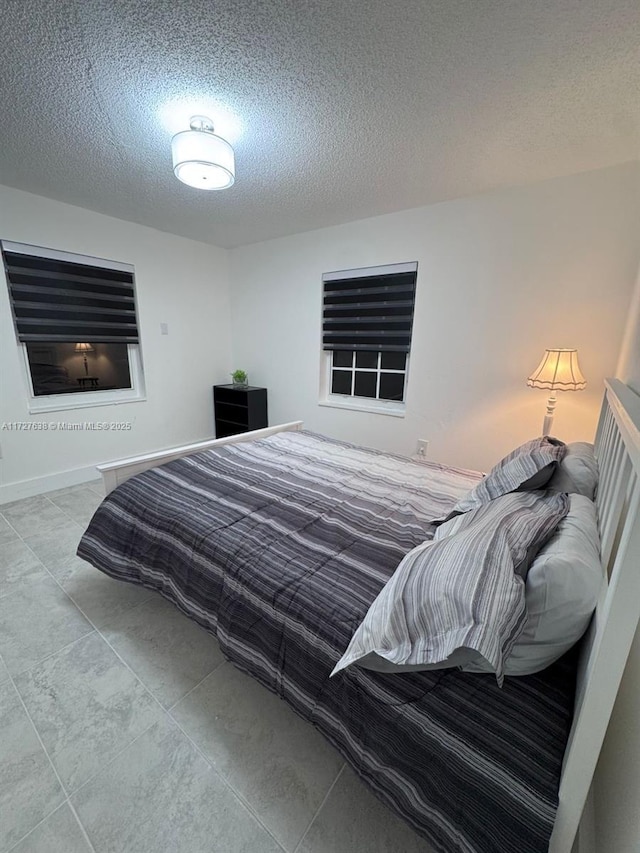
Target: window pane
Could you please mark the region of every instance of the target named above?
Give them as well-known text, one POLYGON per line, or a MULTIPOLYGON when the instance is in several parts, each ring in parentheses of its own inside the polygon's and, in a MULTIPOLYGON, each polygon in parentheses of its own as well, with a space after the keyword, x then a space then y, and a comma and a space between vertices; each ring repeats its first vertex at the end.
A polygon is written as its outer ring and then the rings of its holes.
POLYGON ((332 371, 332 393, 337 394, 342 394, 351 395, 351 388, 352 372, 350 371, 334 370, 336 371, 332 371))
POLYGON ((333 352, 333 367, 352 367, 353 354, 352 351, 343 351, 337 350, 333 352))
POLYGON ((381 355, 381 369, 394 370, 405 370, 406 362, 406 353, 402 352, 383 352, 381 355))
POLYGON ((355 396, 375 398, 376 394, 376 381, 377 375, 376 373, 360 372, 357 371, 355 375, 355 396))
POLYGON ((131 383, 127 345, 119 343, 100 344, 96 343, 88 344, 81 342, 77 343, 26 343, 29 365, 35 396, 58 394, 79 393, 86 391, 128 389, 132 387, 131 383))
POLYGON ((404 374, 397 374, 381 373, 380 378, 380 391, 379 395, 380 399, 402 401, 403 397, 405 376, 404 374))
POLYGON ((378 352, 356 352, 356 367, 361 368, 377 368, 378 356, 378 352))

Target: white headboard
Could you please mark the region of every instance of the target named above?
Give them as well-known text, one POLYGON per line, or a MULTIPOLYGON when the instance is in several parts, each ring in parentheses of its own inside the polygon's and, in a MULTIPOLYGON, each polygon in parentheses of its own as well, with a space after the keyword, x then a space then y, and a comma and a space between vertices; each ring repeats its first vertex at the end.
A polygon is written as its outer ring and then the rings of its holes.
POLYGON ((640 616, 640 397, 617 379, 605 381, 606 390, 595 442, 596 455, 599 463, 599 480, 596 502, 600 532, 604 582, 599 602, 582 650, 578 676, 574 720, 566 752, 559 794, 560 803, 549 849, 550 853, 570 853, 575 838, 626 662, 640 616))

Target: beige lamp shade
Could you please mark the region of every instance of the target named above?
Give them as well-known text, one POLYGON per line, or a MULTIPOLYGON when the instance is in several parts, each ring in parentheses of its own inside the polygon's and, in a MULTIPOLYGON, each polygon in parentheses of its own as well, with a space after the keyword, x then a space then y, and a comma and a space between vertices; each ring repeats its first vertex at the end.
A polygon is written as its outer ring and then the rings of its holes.
POLYGON ((576 349, 546 349, 543 357, 537 368, 527 379, 527 384, 531 387, 555 391, 575 391, 584 390, 586 383, 579 366, 576 349))

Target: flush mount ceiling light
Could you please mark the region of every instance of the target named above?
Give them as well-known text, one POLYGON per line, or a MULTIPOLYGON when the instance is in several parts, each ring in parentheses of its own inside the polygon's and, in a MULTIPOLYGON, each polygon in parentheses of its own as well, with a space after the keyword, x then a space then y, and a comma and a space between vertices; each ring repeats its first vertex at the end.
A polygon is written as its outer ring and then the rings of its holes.
POLYGON ((208 117, 197 115, 190 119, 190 130, 178 133, 172 139, 173 170, 176 177, 184 183, 192 187, 205 190, 221 190, 229 187, 234 183, 235 175, 234 153, 230 143, 215 134, 212 121, 208 117))

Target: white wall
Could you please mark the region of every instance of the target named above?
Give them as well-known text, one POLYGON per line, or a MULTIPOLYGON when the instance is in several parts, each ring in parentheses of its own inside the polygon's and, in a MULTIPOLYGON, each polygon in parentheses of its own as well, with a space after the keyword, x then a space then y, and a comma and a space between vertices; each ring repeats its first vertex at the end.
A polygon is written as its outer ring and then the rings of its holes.
MULTIPOLYGON (((640 268, 637 275, 635 288, 628 311, 628 318, 619 356, 616 376, 631 387, 635 391, 640 395, 640 268)), ((640 241, 640 234, 637 239, 640 241)))
POLYGON ((0 275, 0 423, 12 421, 130 421, 131 432, 14 432, 1 429, 0 500, 13 499, 97 476, 90 466, 112 459, 213 436, 212 384, 227 381, 231 367, 228 251, 0 186, 0 238, 130 263, 135 266, 139 318, 147 395, 146 401, 29 416, 26 391, 4 280, 0 275), (169 323, 169 336, 160 336, 160 322, 169 323))
POLYGON ((364 220, 237 249, 231 252, 233 363, 249 371, 251 382, 268 386, 271 423, 303 418, 307 427, 330 435, 392 451, 412 454, 419 436, 430 440, 429 457, 448 463, 487 469, 507 450, 540 432, 547 395, 526 387, 526 377, 537 364, 546 346, 577 346, 588 387, 585 392, 560 394, 553 431, 566 440, 593 438, 602 392, 602 379, 614 371, 639 255, 636 227, 640 212, 640 169, 636 163, 364 220), (420 262, 407 410, 405 419, 318 407, 321 315, 321 275, 326 271, 413 260, 420 262))
MULTIPOLYGON (((640 627, 636 633, 594 778, 594 794, 597 846, 597 853, 638 853, 640 849, 640 724, 640 627)), ((639 272, 616 375, 640 395, 640 276, 639 272)))

